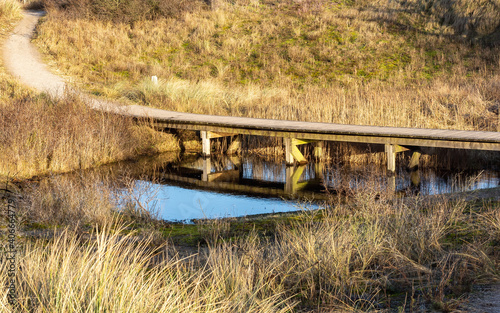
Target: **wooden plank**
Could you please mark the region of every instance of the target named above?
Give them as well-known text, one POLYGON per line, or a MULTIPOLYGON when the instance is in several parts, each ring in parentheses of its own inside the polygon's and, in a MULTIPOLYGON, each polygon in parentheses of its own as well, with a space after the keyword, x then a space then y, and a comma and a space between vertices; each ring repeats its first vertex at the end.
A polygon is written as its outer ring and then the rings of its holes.
POLYGON ((487 142, 458 140, 447 140, 431 138, 432 139, 414 138, 360 135, 352 135, 328 133, 312 133, 288 131, 279 131, 260 129, 256 129, 236 128, 200 126, 187 124, 185 125, 162 123, 159 127, 166 128, 175 128, 193 130, 209 130, 234 132, 245 135, 265 136, 304 139, 310 139, 328 141, 353 142, 360 143, 385 144, 396 144, 404 146, 416 146, 446 148, 481 150, 500 151, 500 138, 498 142, 487 142))
POLYGON ((500 142, 500 134, 496 132, 470 131, 410 128, 352 125, 328 123, 289 121, 251 118, 205 115, 175 112, 157 109, 141 107, 143 112, 139 114, 138 110, 132 110, 128 113, 123 113, 136 117, 145 117, 150 118, 157 122, 163 122, 180 125, 190 125, 232 128, 243 129, 256 129, 274 131, 299 132, 312 133, 329 133, 353 135, 392 137, 449 140, 460 140, 490 142, 500 142))
POLYGON ((175 112, 132 105, 126 110, 122 110, 121 114, 132 116, 136 118, 150 118, 159 127, 185 129, 223 133, 262 136, 269 136, 293 138, 300 140, 318 140, 388 144, 465 149, 500 151, 500 132, 492 132, 409 128, 335 124, 328 123, 304 122, 222 116, 205 115, 175 112))

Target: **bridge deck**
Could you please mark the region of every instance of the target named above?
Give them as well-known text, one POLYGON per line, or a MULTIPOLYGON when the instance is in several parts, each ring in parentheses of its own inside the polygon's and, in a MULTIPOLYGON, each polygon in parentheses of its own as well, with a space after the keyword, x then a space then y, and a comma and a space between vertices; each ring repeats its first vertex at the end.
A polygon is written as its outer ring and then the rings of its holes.
POLYGON ((253 135, 284 137, 302 139, 339 141, 418 146, 486 150, 493 150, 500 151, 500 132, 495 132, 452 130, 430 129, 373 126, 349 125, 328 123, 306 122, 251 118, 207 115, 175 112, 135 105, 125 108, 124 114, 138 118, 151 118, 157 126, 161 127, 253 135))

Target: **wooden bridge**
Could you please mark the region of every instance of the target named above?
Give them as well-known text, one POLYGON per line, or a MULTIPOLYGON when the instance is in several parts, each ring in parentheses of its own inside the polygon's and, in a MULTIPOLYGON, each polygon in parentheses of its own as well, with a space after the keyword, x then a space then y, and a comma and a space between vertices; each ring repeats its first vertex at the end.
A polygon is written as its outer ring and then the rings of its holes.
POLYGON ((389 171, 395 171, 396 153, 409 150, 414 151, 409 167, 417 167, 420 154, 418 147, 428 147, 500 151, 500 132, 449 130, 391 127, 351 125, 250 118, 208 115, 174 112, 134 105, 129 107, 121 113, 136 118, 149 118, 157 128, 194 130, 200 131, 202 142, 203 155, 209 156, 211 152, 210 139, 224 137, 234 137, 227 153, 232 154, 240 148, 241 142, 240 135, 266 136, 283 138, 285 149, 286 164, 303 163, 307 162, 297 146, 304 144, 311 143, 315 145, 315 157, 321 158, 323 142, 328 141, 375 144, 385 145, 389 171))
MULTIPOLYGON (((425 129, 351 125, 276 120, 206 115, 174 112, 135 105, 127 106, 83 95, 89 106, 95 109, 131 116, 135 118, 150 118, 158 128, 184 129, 201 131, 203 155, 210 156, 210 139, 228 136, 234 137, 228 153, 236 152, 241 142, 240 135, 248 135, 282 137, 285 147, 287 164, 304 163, 306 160, 297 146, 308 143, 315 144, 315 156, 319 158, 322 154, 323 141, 334 141, 377 144, 385 145, 389 171, 395 171, 395 153, 420 147, 432 147, 500 151, 500 133, 493 132, 425 129)), ((4 48, 4 56, 7 69, 27 85, 57 97, 62 96, 68 91, 76 92, 61 78, 48 71, 30 41, 41 12, 26 12, 23 19, 6 42, 4 48)), ((413 155, 409 168, 417 166, 420 153, 416 151, 413 155)))

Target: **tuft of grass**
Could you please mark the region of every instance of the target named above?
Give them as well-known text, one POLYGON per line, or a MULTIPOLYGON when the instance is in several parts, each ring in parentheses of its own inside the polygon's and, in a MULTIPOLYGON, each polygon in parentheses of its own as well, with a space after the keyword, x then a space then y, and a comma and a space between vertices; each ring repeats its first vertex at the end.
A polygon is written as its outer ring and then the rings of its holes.
POLYGON ((0 19, 6 19, 19 18, 21 15, 21 4, 16 0, 1 0, 0 3, 0 19))

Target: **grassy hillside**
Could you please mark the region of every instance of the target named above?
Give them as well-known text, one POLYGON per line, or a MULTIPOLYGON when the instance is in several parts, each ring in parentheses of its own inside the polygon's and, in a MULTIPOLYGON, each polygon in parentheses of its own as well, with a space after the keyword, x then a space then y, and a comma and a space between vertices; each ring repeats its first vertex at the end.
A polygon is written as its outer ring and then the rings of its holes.
MULTIPOLYGON (((137 125, 132 120, 111 115, 92 111, 79 99, 69 95, 64 99, 52 99, 44 94, 40 94, 21 85, 6 72, 0 63, 0 178, 24 179, 39 175, 71 171, 77 169, 87 168, 133 157, 138 155, 179 149, 177 140, 171 135, 153 131, 147 124, 137 125)), ((0 1, 0 39, 4 39, 12 31, 16 21, 20 18, 21 6, 16 0, 0 1)))
POLYGON ((177 111, 296 120, 376 125, 497 131, 500 82, 498 37, 500 12, 497 1, 361 1, 286 0, 272 1, 213 1, 210 5, 192 0, 171 2, 168 10, 164 1, 123 0, 117 2, 94 0, 85 2, 51 1, 48 16, 39 27, 36 42, 53 66, 72 76, 78 77, 78 84, 96 94, 177 111), (160 77, 158 85, 150 82, 153 75, 160 77))

